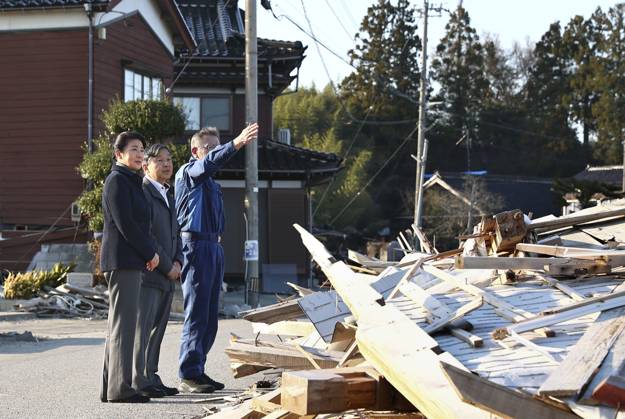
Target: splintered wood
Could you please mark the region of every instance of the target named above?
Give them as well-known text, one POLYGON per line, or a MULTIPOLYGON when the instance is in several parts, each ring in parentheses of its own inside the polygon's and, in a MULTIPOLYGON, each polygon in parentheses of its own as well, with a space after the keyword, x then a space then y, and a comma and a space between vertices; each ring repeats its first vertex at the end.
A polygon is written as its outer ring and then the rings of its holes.
POLYGON ((312 234, 295 224, 304 245, 332 285, 332 291, 310 290, 296 286, 297 298, 247 312, 244 317, 252 322, 256 339, 234 339, 227 351, 235 377, 278 368, 282 376, 280 388, 250 401, 229 417, 340 417, 516 418, 620 417, 619 410, 625 403, 625 285, 622 281, 625 264, 625 248, 603 238, 602 226, 625 229, 625 200, 559 218, 552 216, 532 221, 518 209, 483 218, 472 234, 465 236, 459 249, 438 253, 420 230, 416 232, 428 254, 410 251, 421 247, 407 243, 405 257, 399 262, 382 261, 351 251, 349 257, 358 267, 336 260, 312 234))

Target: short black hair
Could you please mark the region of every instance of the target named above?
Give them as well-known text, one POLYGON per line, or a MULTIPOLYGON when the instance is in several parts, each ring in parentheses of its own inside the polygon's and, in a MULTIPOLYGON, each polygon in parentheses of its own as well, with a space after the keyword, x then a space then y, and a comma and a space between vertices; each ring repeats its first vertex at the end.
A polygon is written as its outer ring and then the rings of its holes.
POLYGON ((114 144, 114 151, 118 151, 123 152, 126 147, 131 140, 140 140, 144 148, 146 147, 146 143, 145 139, 143 135, 135 131, 124 131, 119 134, 116 138, 114 144))
POLYGON ((171 153, 171 152, 167 146, 163 144, 159 143, 158 143, 150 146, 149 146, 145 152, 144 157, 144 162, 148 162, 150 158, 152 158, 157 157, 159 153, 163 150, 166 150, 171 153))

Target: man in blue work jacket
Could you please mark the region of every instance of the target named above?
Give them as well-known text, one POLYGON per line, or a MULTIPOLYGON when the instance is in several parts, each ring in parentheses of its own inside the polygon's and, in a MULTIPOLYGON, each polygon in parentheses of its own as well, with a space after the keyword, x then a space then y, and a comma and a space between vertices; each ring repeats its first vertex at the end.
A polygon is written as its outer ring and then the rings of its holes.
POLYGON ((191 137, 191 148, 192 158, 177 171, 175 178, 175 192, 176 208, 182 236, 183 263, 181 276, 185 316, 182 334, 179 361, 180 390, 184 392, 201 393, 209 393, 217 389, 223 389, 224 385, 207 376, 204 369, 207 355, 214 342, 218 324, 218 300, 224 273, 224 263, 223 250, 220 243, 225 223, 222 194, 219 184, 213 180, 213 175, 240 149, 257 138, 258 124, 252 124, 245 128, 237 138, 225 144, 220 144, 219 131, 212 127, 202 129, 191 137))

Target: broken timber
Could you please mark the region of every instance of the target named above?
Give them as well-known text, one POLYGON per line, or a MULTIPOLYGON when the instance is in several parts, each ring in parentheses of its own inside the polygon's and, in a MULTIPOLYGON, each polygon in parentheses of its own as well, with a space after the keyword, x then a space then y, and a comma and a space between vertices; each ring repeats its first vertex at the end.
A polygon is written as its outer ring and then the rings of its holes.
POLYGON ((327 257, 327 252, 317 240, 299 225, 294 225, 302 237, 303 242, 357 319, 359 325, 356 336, 360 352, 397 389, 427 417, 464 418, 485 418, 490 417, 487 412, 463 403, 453 391, 440 366, 440 362, 433 349, 439 348, 437 342, 403 314, 391 305, 381 306, 376 292, 367 284, 354 280, 349 269, 344 263, 335 261, 327 257))

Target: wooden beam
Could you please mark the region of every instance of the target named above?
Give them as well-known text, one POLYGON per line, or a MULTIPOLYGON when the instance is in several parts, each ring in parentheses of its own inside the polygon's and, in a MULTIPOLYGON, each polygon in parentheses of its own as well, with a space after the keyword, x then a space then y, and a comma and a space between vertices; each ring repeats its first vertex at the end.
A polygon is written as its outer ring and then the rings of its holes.
POLYGON ((545 282, 551 286, 558 289, 571 298, 576 301, 583 301, 587 298, 572 288, 560 281, 552 277, 538 273, 534 273, 535 277, 545 282))
POLYGON ((614 308, 625 306, 625 296, 620 295, 616 298, 608 299, 594 298, 586 300, 580 303, 573 304, 569 307, 565 307, 548 311, 552 313, 546 315, 542 314, 505 328, 509 331, 513 331, 516 333, 520 333, 550 326, 600 311, 608 310, 614 308))
POLYGON ((230 367, 233 373, 233 378, 240 378, 255 374, 261 371, 267 370, 271 368, 269 367, 254 365, 252 365, 234 362, 230 363, 230 367))
POLYGON ((458 256, 455 261, 455 267, 458 269, 483 269, 516 270, 524 269, 533 270, 544 270, 553 274, 564 275, 580 275, 606 273, 611 272, 611 267, 599 256, 593 260, 585 260, 568 257, 564 258, 554 257, 550 258, 532 257, 491 257, 469 256, 458 256))
POLYGON ((346 410, 358 408, 372 408, 376 405, 377 381, 365 372, 357 373, 343 373, 339 370, 317 370, 313 371, 295 371, 283 373, 281 385, 282 391, 281 404, 283 408, 299 415, 306 415, 328 413, 338 413, 346 410))
POLYGON ((439 319, 424 327, 424 330, 430 334, 440 330, 455 321, 463 317, 467 314, 479 308, 483 305, 483 298, 478 298, 462 306, 455 311, 451 313, 445 318, 439 319))
POLYGON ((359 325, 356 335, 359 350, 368 361, 399 391, 421 412, 428 417, 461 418, 489 418, 488 413, 462 402, 450 387, 442 371, 438 357, 431 349, 439 347, 436 341, 396 308, 391 305, 381 306, 373 294, 354 287, 358 282, 352 278, 353 272, 340 268, 341 262, 336 262, 316 239, 302 228, 296 225, 305 245, 357 319, 359 325))
POLYGON ((622 308, 603 313, 592 325, 581 338, 570 350, 566 357, 557 369, 553 371, 539 389, 539 394, 547 396, 571 396, 579 394, 594 374, 617 338, 625 326, 625 308, 622 308))
MULTIPOLYGON (((256 346, 239 342, 232 342, 229 347, 224 350, 233 363, 249 364, 273 368, 298 369, 309 369, 311 365, 308 357, 288 345, 283 345, 286 347, 278 347, 256 346)), ((310 355, 314 359, 317 364, 323 368, 332 368, 340 361, 342 354, 326 352, 307 348, 310 355)))
POLYGON ((596 253, 600 254, 604 252, 603 250, 583 248, 579 247, 571 247, 555 245, 538 244, 528 243, 520 243, 516 245, 516 250, 526 252, 541 254, 553 256, 564 257, 570 256, 571 254, 596 253))
POLYGON ((256 411, 264 414, 268 414, 274 411, 282 408, 281 403, 281 388, 278 388, 267 393, 257 397, 253 398, 251 404, 252 409, 256 411))
POLYGON ((528 228, 529 230, 546 231, 562 228, 599 220, 606 220, 609 218, 624 216, 625 214, 625 208, 621 208, 621 209, 605 211, 589 214, 579 215, 575 216, 561 217, 554 220, 538 221, 531 222, 528 228))
POLYGON ((483 347, 484 343, 482 338, 478 336, 459 328, 450 328, 450 333, 455 337, 465 342, 471 346, 476 348, 483 347))
POLYGON ((303 316, 304 314, 298 304, 298 299, 292 299, 294 300, 284 301, 268 306, 241 313, 243 319, 253 322, 272 323, 284 320, 291 320, 303 316))
POLYGON ((463 401, 479 407, 506 418, 570 419, 579 417, 569 411, 562 410, 534 398, 530 395, 498 384, 442 362, 442 368, 463 401))

